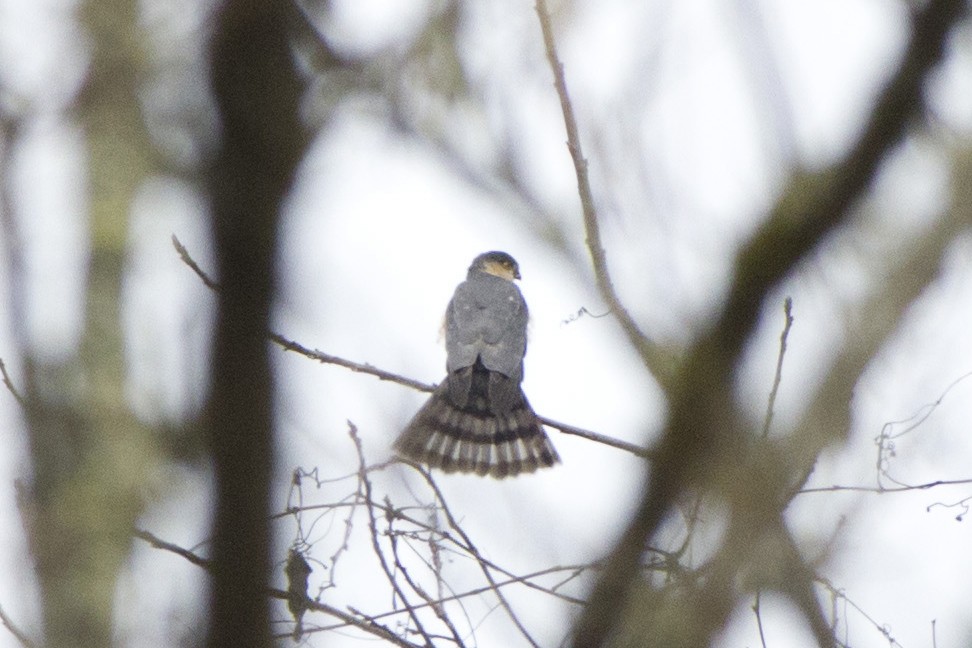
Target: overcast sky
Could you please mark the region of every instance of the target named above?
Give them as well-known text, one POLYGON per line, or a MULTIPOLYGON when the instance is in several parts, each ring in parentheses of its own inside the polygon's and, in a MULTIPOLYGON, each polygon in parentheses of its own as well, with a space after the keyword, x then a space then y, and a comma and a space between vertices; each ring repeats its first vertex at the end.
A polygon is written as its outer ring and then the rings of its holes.
MULTIPOLYGON (((460 36, 465 67, 484 93, 484 111, 470 110, 467 122, 449 115, 444 128, 485 167, 498 150, 497 129, 512 143, 518 177, 537 200, 535 206, 476 184, 455 159, 392 126, 387 109, 366 94, 341 106, 309 148, 284 219, 276 330, 303 345, 431 383, 442 380, 445 356, 439 334, 444 306, 475 254, 503 249, 518 259, 532 319, 524 389, 539 414, 635 443, 652 443, 665 419, 664 403, 611 318, 575 317, 580 309, 604 312, 587 263, 573 173, 531 0, 496 0, 465 7, 460 36), (566 238, 560 248, 534 233, 548 215, 566 238)), ((907 36, 904 8, 887 0, 583 2, 556 22, 619 291, 655 339, 683 345, 704 326, 726 288, 733 254, 785 182, 780 159, 815 168, 834 160, 848 145, 907 36)), ((4 142, 28 261, 27 322, 0 318, 0 355, 19 376, 22 334, 35 354, 69 354, 77 343, 85 229, 81 132, 63 114, 82 78, 84 47, 67 2, 0 0, 0 98, 8 109, 30 105, 24 138, 13 151, 4 142)), ((906 648, 931 645, 934 621, 938 647, 966 645, 972 636, 970 522, 956 523, 957 510, 925 507, 966 497, 961 489, 879 496, 855 493, 802 494, 791 505, 789 521, 799 539, 820 552, 822 573, 906 648)), ((886 423, 908 419, 946 394, 924 425, 898 440, 893 472, 909 483, 970 477, 971 435, 972 373, 972 243, 967 236, 952 247, 940 279, 913 307, 901 332, 874 362, 855 392, 851 440, 823 456, 809 486, 875 485, 876 438, 886 423)), ((204 267, 212 267, 201 196, 180 180, 158 177, 144 184, 134 205, 125 319, 131 354, 131 404, 149 422, 175 421, 202 401, 213 298, 174 254, 169 237, 176 233, 204 267)), ((495 562, 520 570, 594 560, 607 552, 641 489, 642 464, 622 451, 551 431, 564 465, 503 483, 466 476, 443 477, 439 484, 471 534, 495 562)), ((849 244, 830 246, 779 293, 793 295, 795 317, 778 405, 778 425, 796 422, 855 315, 850 305, 875 281, 873 262, 928 225, 947 201, 947 161, 934 143, 913 138, 895 152, 849 244)), ((284 508, 289 473, 296 465, 338 478, 357 469, 346 421, 356 424, 371 462, 387 459, 393 439, 426 396, 403 387, 275 350, 279 384, 279 510, 284 508)), ((131 647, 168 644, 198 622, 202 577, 190 564, 136 544, 131 571, 119 585, 119 631, 131 647)), ((29 629, 37 624, 12 484, 27 468, 22 423, 11 397, 0 397, 0 511, 0 606, 29 629)), ((360 57, 411 41, 430 11, 420 0, 336 1, 329 33, 343 49, 360 57)), ((186 547, 204 542, 209 508, 206 475, 173 467, 172 488, 151 503, 140 526, 186 547)), ((930 91, 937 116, 966 138, 972 130, 972 45, 966 28, 930 91)), ((740 377, 740 395, 758 418, 771 386, 782 308, 767 314, 740 377)), ((200 12, 191 1, 147 6, 146 23, 160 43, 179 43, 198 64, 200 12)), ((812 645, 786 604, 770 598, 762 612, 769 646, 782 648, 812 645)), ((561 642, 566 604, 531 599, 523 616, 545 646, 561 642)), ((855 648, 887 646, 887 639, 856 611, 844 605, 842 632, 855 648)), ((759 646, 753 613, 743 606, 719 645, 759 646)), ((501 613, 485 614, 476 636, 484 647, 516 640, 501 613)), ((313 533, 315 555, 327 558, 341 540, 340 523, 325 520, 313 533)), ((368 599, 369 584, 347 577, 334 603, 385 606, 368 599)), ((389 471, 378 482, 399 503, 410 502, 406 485, 418 485, 405 471, 389 471)), ((202 80, 188 73, 180 82, 186 104, 201 103, 202 80)), ((353 492, 352 481, 306 493, 318 503, 353 492)), ((9 265, 2 263, 0 299, 9 304, 9 265)), ((294 534, 284 521, 278 536, 284 548, 294 534)), ((354 645, 328 634, 321 645, 354 645)), ((348 553, 348 571, 368 556, 348 553)), ((0 647, 17 644, 0 629, 0 647)))

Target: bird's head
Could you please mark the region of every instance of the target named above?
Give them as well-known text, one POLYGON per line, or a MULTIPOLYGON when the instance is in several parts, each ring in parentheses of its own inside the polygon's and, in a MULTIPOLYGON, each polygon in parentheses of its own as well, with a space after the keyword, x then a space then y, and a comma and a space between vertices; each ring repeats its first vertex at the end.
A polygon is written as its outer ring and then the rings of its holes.
POLYGON ((470 272, 479 271, 494 275, 510 281, 521 278, 518 265, 515 259, 507 253, 498 251, 491 251, 479 255, 473 261, 469 269, 470 272))

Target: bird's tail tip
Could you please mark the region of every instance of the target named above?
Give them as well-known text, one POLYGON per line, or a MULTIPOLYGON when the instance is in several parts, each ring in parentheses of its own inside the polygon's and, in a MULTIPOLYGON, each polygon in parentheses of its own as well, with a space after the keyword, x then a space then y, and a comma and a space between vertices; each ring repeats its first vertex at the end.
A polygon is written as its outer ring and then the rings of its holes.
POLYGON ((505 414, 497 415, 460 409, 452 404, 442 388, 434 393, 394 444, 394 449, 400 457, 424 464, 447 473, 461 472, 493 477, 499 479, 529 473, 558 464, 561 460, 538 418, 524 397, 522 405, 505 414))

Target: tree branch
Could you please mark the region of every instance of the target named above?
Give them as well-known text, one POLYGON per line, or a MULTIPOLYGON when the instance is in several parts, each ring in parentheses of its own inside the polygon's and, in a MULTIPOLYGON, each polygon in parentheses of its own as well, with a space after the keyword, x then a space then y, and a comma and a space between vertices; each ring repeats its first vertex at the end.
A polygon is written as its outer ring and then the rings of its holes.
POLYGON ((0 606, 0 621, 21 645, 25 648, 35 648, 36 644, 15 624, 0 606))
MULTIPOLYGON (((432 385, 376 367, 368 363, 359 363, 315 349, 311 349, 297 342, 272 331, 268 331, 267 336, 285 351, 293 352, 323 364, 329 364, 343 367, 357 373, 371 375, 383 381, 391 382, 423 392, 432 393, 437 386, 432 385)), ((540 420, 543 424, 556 429, 565 434, 582 437, 595 442, 617 448, 647 459, 651 458, 652 454, 650 450, 629 442, 540 416, 540 420)), ((208 288, 218 293, 220 289, 219 284, 203 270, 176 236, 172 235, 172 243, 181 259, 200 279, 208 288)))
POLYGON ((788 336, 794 320, 792 313, 792 299, 788 296, 784 302, 784 307, 785 323, 780 338, 779 350, 773 383, 769 395, 762 433, 764 438, 768 436, 774 414, 775 403, 782 377, 782 369, 787 347, 788 336))
MULTIPOLYGON (((867 188, 884 156, 897 144, 911 119, 920 111, 923 78, 941 57, 948 31, 967 9, 963 0, 930 0, 914 18, 911 40, 898 69, 883 91, 861 136, 843 161, 823 173, 798 177, 774 209, 769 219, 738 255, 734 280, 728 299, 712 330, 695 344, 687 356, 671 405, 670 420, 662 438, 646 491, 631 522, 613 551, 575 628, 574 646, 604 646, 625 610, 629 591, 645 543, 654 533, 686 484, 712 474, 714 466, 738 464, 742 447, 740 420, 733 401, 733 372, 744 343, 750 338, 766 296, 831 232, 845 221, 859 195, 867 188)), ((728 613, 725 605, 713 612, 721 618, 728 613)))
POLYGON ((26 408, 26 401, 24 397, 17 389, 14 385, 3 360, 0 357, 0 374, 2 374, 2 382, 7 389, 14 397, 20 406, 26 408))
MULTIPOLYGON (((860 316, 847 336, 847 342, 841 354, 830 369, 823 384, 796 428, 799 432, 784 441, 790 462, 804 473, 793 489, 794 494, 810 476, 817 455, 827 445, 845 437, 850 427, 850 403, 854 387, 872 359, 899 328, 904 312, 939 274, 942 258, 957 234, 972 224, 972 193, 967 186, 959 184, 950 204, 939 221, 928 230, 915 238, 906 249, 891 257, 890 266, 874 292, 866 297, 859 308, 860 316)), ((879 465, 878 481, 880 486, 881 473, 879 465)))
POLYGON ((493 592, 511 620, 529 644, 535 648, 539 648, 539 646, 515 612, 504 594, 500 591, 500 587, 491 573, 489 561, 485 560, 468 535, 455 518, 446 504, 442 493, 429 471, 424 467, 415 465, 415 468, 419 471, 435 494, 436 499, 440 502, 449 525, 462 539, 467 551, 473 556, 481 569, 493 592))
POLYGON ((673 360, 641 330, 621 300, 613 284, 600 232, 599 219, 588 176, 588 164, 583 153, 576 119, 564 76, 564 67, 558 56, 550 17, 545 0, 537 0, 535 8, 540 22, 546 53, 554 78, 554 83, 560 102, 567 138, 567 145, 574 166, 587 241, 599 290, 618 320, 629 341, 638 352, 647 368, 666 390, 672 386, 673 370, 673 360))
POLYGON ((148 531, 139 529, 135 529, 133 535, 138 538, 143 540, 153 547, 165 551, 171 552, 204 569, 210 573, 212 570, 212 561, 178 545, 163 540, 148 531))
POLYGON ((359 470, 358 474, 360 494, 366 505, 372 547, 388 583, 408 612, 417 632, 422 636, 427 646, 434 645, 428 633, 407 596, 398 583, 396 576, 389 566, 380 544, 376 518, 374 510, 376 506, 373 500, 371 482, 369 478, 361 441, 358 435, 356 426, 348 420, 350 435, 354 443, 359 461, 359 470))

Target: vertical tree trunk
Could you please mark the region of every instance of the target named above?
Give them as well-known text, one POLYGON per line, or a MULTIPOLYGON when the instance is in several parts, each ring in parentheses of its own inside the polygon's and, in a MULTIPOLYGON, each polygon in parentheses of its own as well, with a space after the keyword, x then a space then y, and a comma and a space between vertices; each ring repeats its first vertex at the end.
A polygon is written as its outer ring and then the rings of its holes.
POLYGON ((82 19, 91 36, 92 60, 88 76, 78 102, 78 116, 86 137, 90 238, 83 337, 77 354, 55 363, 27 359, 27 410, 33 467, 32 497, 27 503, 31 542, 41 587, 46 646, 110 646, 116 579, 129 551, 132 524, 141 510, 141 483, 148 468, 158 457, 150 432, 134 418, 125 401, 125 360, 120 318, 120 300, 125 263, 129 212, 133 194, 149 170, 149 145, 135 97, 138 72, 137 4, 131 0, 102 0, 88 2, 82 9, 82 19))
POLYGON ((269 574, 269 496, 273 457, 273 393, 266 338, 272 307, 277 228, 280 206, 290 186, 304 140, 296 113, 300 90, 287 43, 284 13, 280 3, 229 1, 218 14, 210 53, 212 78, 222 129, 221 146, 210 170, 209 181, 221 289, 213 359, 210 434, 217 490, 209 646, 242 648, 270 646, 268 602, 265 592, 269 574))

